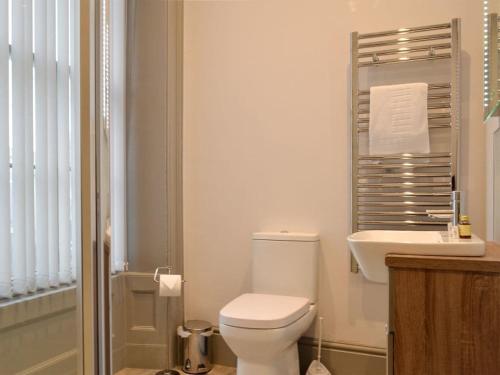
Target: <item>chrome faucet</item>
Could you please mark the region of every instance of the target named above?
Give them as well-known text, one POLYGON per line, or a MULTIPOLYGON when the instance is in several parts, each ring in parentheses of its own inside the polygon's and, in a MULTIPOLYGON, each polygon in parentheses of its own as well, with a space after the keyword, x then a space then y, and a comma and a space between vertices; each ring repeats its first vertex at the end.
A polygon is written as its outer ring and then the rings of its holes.
POLYGON ((460 191, 452 191, 451 198, 452 196, 451 210, 426 210, 427 215, 432 218, 438 218, 443 219, 445 218, 450 219, 451 224, 454 226, 458 226, 460 219, 461 206, 460 201, 460 191))
POLYGON ((453 191, 452 194, 452 209, 453 213, 452 224, 457 227, 460 221, 461 207, 461 197, 460 199, 461 194, 460 191, 453 191))

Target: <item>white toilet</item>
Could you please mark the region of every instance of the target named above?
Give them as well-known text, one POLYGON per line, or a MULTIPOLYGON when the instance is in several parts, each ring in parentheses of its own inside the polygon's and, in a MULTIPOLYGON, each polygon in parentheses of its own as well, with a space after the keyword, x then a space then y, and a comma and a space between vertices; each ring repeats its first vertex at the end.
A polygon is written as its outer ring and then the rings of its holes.
POLYGON ((299 375, 299 365, 297 341, 310 326, 316 314, 318 253, 319 247, 319 238, 318 234, 296 233, 254 233, 253 238, 253 256, 252 293, 242 295, 230 302, 220 311, 219 318, 220 333, 238 358, 237 375, 299 375))

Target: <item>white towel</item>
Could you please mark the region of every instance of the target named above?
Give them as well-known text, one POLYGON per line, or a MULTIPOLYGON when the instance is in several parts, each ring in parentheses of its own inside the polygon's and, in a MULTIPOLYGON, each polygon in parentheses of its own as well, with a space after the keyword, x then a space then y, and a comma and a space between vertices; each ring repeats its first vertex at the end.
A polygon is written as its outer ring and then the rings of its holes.
POLYGON ((369 145, 369 154, 374 155, 381 155, 405 153, 430 153, 430 147, 428 126, 427 99, 428 85, 424 83, 407 84, 372 87, 370 91, 369 145))

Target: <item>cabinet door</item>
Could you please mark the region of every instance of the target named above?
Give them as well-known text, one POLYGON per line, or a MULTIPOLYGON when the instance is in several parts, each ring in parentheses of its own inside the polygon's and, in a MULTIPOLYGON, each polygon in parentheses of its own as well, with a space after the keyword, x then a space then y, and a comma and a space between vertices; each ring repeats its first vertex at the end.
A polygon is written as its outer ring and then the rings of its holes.
POLYGON ((500 375, 500 343, 498 339, 500 332, 500 278, 499 274, 485 273, 410 269, 391 269, 391 306, 390 321, 394 337, 393 355, 394 359, 393 375, 500 375))
POLYGON ((403 270, 397 269, 391 271, 391 323, 393 334, 393 375, 413 375, 417 374, 422 375, 428 374, 425 358, 426 358, 426 348, 424 340, 425 324, 425 271, 415 270, 403 270))
POLYGON ((388 332, 387 337, 388 335, 388 343, 387 348, 388 346, 387 353, 387 374, 390 375, 394 375, 394 332, 388 332))

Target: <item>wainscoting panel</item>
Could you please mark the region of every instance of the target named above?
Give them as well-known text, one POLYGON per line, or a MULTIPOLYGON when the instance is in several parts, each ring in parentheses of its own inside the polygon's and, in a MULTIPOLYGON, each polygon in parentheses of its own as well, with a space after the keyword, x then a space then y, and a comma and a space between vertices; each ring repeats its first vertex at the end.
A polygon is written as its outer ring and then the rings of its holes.
MULTIPOLYGON (((386 359, 385 350, 332 342, 323 342, 321 362, 335 375, 386 375, 386 359)), ((302 338, 299 343, 299 352, 301 368, 301 374, 305 374, 309 365, 317 356, 317 349, 318 351, 317 341, 309 338, 302 338)))
POLYGON ((78 353, 76 349, 61 354, 51 358, 46 361, 18 373, 15 375, 77 375, 77 357, 78 353))
POLYGON ((166 298, 160 298, 157 285, 153 280, 153 274, 126 274, 127 294, 127 343, 138 344, 157 345, 166 343, 166 298))
POLYGON ((153 274, 145 273, 126 272, 113 276, 112 283, 112 303, 113 361, 113 373, 125 368, 163 368, 167 366, 167 299, 159 297, 158 286, 153 280, 153 274))
POLYGON ((113 276, 111 281, 112 315, 111 323, 112 335, 112 368, 114 373, 126 366, 125 360, 126 356, 126 334, 127 330, 126 287, 126 278, 123 273, 121 273, 113 276))
POLYGON ((44 375, 49 374, 68 375, 77 373, 77 346, 76 295, 74 286, 67 288, 36 296, 16 300, 0 305, 0 374, 5 375, 44 375))
MULTIPOLYGON (((384 349, 363 347, 331 342, 323 342, 322 357, 322 361, 332 374, 337 375, 386 375, 386 358, 384 349)), ((236 366, 236 358, 225 342, 220 334, 216 334, 213 341, 214 349, 214 363, 229 366, 236 366)), ((317 341, 309 338, 302 338, 299 343, 299 352, 301 368, 301 374, 305 374, 309 365, 317 357, 317 341)))

